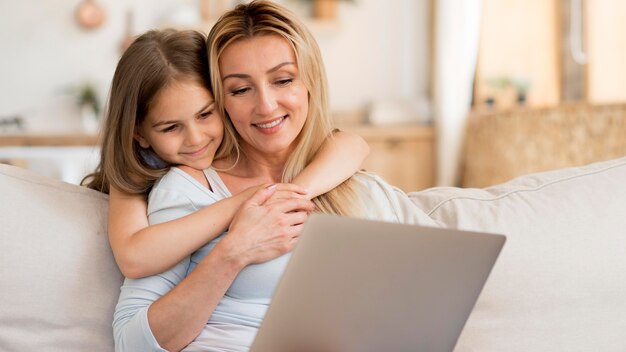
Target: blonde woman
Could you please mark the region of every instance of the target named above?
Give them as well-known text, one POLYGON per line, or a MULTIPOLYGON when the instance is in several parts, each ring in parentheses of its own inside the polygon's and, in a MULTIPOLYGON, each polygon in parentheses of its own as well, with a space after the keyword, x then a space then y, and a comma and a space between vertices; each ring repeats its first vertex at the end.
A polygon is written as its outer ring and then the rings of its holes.
MULTIPOLYGON (((254 1, 246 5, 240 5, 223 15, 211 30, 208 40, 209 62, 217 112, 225 116, 224 156, 213 163, 219 171, 207 179, 207 173, 200 170, 186 170, 192 184, 206 187, 217 185, 224 195, 235 194, 253 185, 288 182, 309 164, 325 139, 331 136, 332 128, 328 107, 325 73, 319 50, 312 36, 296 17, 282 7, 267 1, 254 1)), ((298 240, 296 235, 286 242, 282 251, 269 252, 254 265, 245 265, 249 256, 244 250, 236 257, 215 257, 211 244, 193 254, 188 261, 158 276, 133 281, 124 285, 115 314, 114 329, 117 350, 247 351, 270 303, 273 291, 289 258, 288 253, 298 240), (227 286, 221 299, 214 293, 227 286)), ((322 212, 408 222, 428 221, 427 217, 411 214, 408 202, 378 178, 365 174, 359 174, 329 192, 314 199, 318 210, 322 212)), ((181 199, 195 197, 191 189, 176 199, 151 199, 150 223, 168 221, 185 214, 186 204, 181 199)), ((172 195, 180 189, 181 180, 155 184, 153 192, 172 195)), ((222 236, 217 245, 227 242, 232 244, 231 233, 222 236)))

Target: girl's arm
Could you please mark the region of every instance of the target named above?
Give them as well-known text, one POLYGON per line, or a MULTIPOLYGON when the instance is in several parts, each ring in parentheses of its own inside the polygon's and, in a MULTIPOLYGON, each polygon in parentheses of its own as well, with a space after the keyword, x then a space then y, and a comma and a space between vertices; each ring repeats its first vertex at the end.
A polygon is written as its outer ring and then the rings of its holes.
MULTIPOLYGON (((165 271, 223 232, 228 226, 237 210, 259 187, 251 188, 231 197, 215 203, 182 218, 150 226, 147 219, 147 204, 143 195, 127 194, 111 186, 109 202, 109 240, 117 263, 123 275, 129 278, 140 278, 165 271)), ((355 173, 369 152, 369 147, 359 135, 336 131, 334 135, 326 140, 311 163, 293 180, 294 185, 281 184, 278 190, 282 198, 306 193, 300 186, 308 188, 307 198, 311 199, 332 189, 355 173)))
POLYGON ((217 202, 210 206, 178 219, 155 225, 149 226, 147 215, 147 203, 143 195, 128 194, 111 186, 109 201, 108 231, 110 244, 117 263, 123 275, 129 278, 138 278, 163 272, 224 231, 232 219, 237 209, 254 193, 254 189, 250 189, 232 197, 217 202))
POLYGON ((291 182, 307 189, 309 199, 314 198, 331 190, 349 178, 360 169, 361 165, 369 153, 369 147, 363 138, 358 135, 339 130, 335 130, 332 136, 327 138, 322 145, 312 161, 301 173, 294 178, 291 182))
MULTIPOLYGON (((168 269, 220 234, 227 228, 238 209, 247 200, 259 189, 263 186, 249 188, 238 194, 215 203, 186 216, 177 219, 154 225, 149 225, 147 217, 147 203, 143 195, 128 194, 111 186, 109 198, 108 232, 109 240, 115 259, 123 275, 128 278, 140 278, 159 273, 168 269)), ((295 184, 280 184, 278 188, 282 194, 289 194, 293 196, 297 194, 304 195, 306 191, 295 184)))
POLYGON ((109 240, 113 254, 122 274, 127 277, 133 279, 155 274, 166 270, 219 234, 230 223, 232 216, 246 198, 243 191, 240 196, 232 197, 216 203, 211 206, 179 219, 155 225, 149 226, 147 214, 148 207, 144 196, 139 194, 127 194, 111 186, 109 194, 109 240))

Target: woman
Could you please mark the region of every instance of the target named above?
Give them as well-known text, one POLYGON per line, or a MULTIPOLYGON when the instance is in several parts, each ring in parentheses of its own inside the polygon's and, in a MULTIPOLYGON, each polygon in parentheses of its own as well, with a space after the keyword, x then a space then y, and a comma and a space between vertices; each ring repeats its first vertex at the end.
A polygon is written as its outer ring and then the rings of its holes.
MULTIPOLYGON (((306 166, 332 129, 328 108, 325 73, 319 50, 312 36, 296 17, 278 5, 265 1, 254 1, 247 5, 241 5, 223 15, 212 29, 208 39, 211 76, 217 108, 225 117, 225 135, 223 145, 227 157, 214 161, 219 171, 211 180, 202 171, 186 170, 196 183, 221 189, 224 197, 260 183, 287 182, 306 166)), ((117 350, 162 350, 247 351, 268 306, 274 289, 288 260, 287 253, 297 240, 297 236, 281 250, 270 252, 255 265, 240 266, 247 253, 228 258, 211 256, 212 246, 232 246, 231 236, 246 232, 233 227, 220 240, 198 251, 184 263, 161 275, 131 282, 123 287, 114 323, 117 350), (215 293, 230 284, 220 301, 215 293), (232 262, 232 266, 223 266, 224 261, 232 262)), ((319 211, 344 215, 362 216, 393 221, 419 222, 428 218, 417 215, 407 218, 398 212, 410 206, 405 199, 394 195, 395 191, 374 177, 362 174, 314 200, 319 211)), ((175 207, 165 201, 151 210, 150 221, 167 221, 181 213, 170 214, 175 207)), ((170 194, 176 187, 165 181, 155 186, 155 191, 170 194)), ((223 248, 220 252, 230 252, 223 248)))

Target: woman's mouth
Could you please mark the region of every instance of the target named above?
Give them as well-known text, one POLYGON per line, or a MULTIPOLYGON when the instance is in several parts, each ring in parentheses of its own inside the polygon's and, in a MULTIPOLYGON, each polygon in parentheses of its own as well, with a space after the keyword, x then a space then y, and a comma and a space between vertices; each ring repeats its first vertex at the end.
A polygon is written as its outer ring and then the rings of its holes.
POLYGON ((257 127, 261 132, 266 133, 273 133, 279 129, 282 122, 286 119, 288 115, 286 115, 273 120, 268 122, 253 124, 253 126, 257 127))

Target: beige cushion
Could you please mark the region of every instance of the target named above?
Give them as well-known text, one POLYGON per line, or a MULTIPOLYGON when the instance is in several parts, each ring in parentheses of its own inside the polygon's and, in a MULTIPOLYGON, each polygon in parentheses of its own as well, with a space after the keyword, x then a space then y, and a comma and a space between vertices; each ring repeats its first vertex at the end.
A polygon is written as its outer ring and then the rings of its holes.
POLYGON ((113 351, 111 322, 113 310, 117 300, 122 279, 111 254, 106 235, 107 197, 100 193, 80 187, 38 176, 28 171, 5 165, 0 165, 0 265, 0 350, 8 351, 113 351))
POLYGON ((626 158, 579 167, 521 177, 505 184, 483 189, 437 188, 410 194, 412 200, 443 226, 462 229, 502 233, 507 235, 507 241, 459 341, 456 351, 626 351, 626 204, 626 158))

